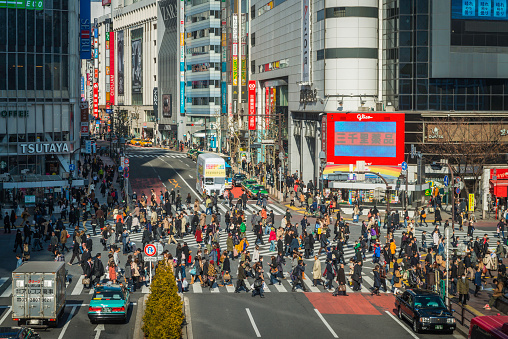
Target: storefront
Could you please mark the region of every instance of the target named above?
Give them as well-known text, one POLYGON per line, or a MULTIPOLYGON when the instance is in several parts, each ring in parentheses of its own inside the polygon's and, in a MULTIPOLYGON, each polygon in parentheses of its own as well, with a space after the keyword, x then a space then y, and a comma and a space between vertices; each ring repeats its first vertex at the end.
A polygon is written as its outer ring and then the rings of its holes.
POLYGON ((490 191, 491 199, 490 203, 492 208, 497 211, 505 209, 507 205, 508 189, 508 168, 496 168, 494 169, 490 169, 490 191))

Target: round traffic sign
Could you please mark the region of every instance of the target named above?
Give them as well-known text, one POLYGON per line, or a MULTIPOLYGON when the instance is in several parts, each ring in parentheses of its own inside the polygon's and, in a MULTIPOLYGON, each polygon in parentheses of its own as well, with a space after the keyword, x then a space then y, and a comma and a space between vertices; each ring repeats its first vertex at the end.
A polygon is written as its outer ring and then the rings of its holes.
POLYGON ((124 167, 123 171, 124 169, 124 172, 129 172, 129 167, 124 167))
POLYGON ((128 172, 124 172, 123 176, 125 177, 123 178, 128 178, 129 177, 129 173, 128 172))
POLYGON ((408 165, 407 162, 402 162, 401 166, 402 170, 406 171, 408 169, 408 165))
POLYGON ((460 194, 460 188, 456 188, 456 194, 460 194))
POLYGON ((150 257, 155 256, 156 252, 156 248, 155 245, 151 244, 147 244, 144 249, 145 254, 150 257))
POLYGON ((127 165, 129 164, 129 159, 127 158, 124 159, 124 164, 127 165))

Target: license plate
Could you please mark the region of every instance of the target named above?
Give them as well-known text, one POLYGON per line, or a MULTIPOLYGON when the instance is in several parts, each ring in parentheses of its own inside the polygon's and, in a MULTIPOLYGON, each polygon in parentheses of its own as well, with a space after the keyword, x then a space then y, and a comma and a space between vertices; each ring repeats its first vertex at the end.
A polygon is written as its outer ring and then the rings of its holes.
POLYGON ((111 308, 103 308, 103 312, 106 313, 110 313, 111 312, 111 308))
POLYGON ((437 330, 439 330, 443 329, 443 325, 436 325, 435 328, 437 330))

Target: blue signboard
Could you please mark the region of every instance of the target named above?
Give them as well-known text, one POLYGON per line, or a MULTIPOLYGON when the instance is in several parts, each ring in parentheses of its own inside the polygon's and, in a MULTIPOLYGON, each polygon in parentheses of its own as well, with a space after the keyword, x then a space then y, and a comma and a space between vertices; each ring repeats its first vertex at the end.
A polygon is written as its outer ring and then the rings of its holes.
POLYGON ((407 162, 402 162, 401 169, 402 167, 402 170, 406 171, 408 168, 407 162))
POLYGON ((444 178, 444 183, 445 187, 448 187, 449 185, 449 177, 446 175, 444 178))
POLYGON ((211 136, 210 145, 211 148, 215 148, 217 147, 216 144, 216 138, 215 136, 211 136))
POLYGON ((75 165, 74 164, 70 164, 69 167, 69 171, 74 171, 75 169, 75 165))
POLYGON ((79 14, 80 20, 80 59, 91 59, 92 40, 91 33, 91 5, 90 0, 80 0, 80 16, 79 14))
POLYGON ((221 82, 221 99, 222 97, 221 104, 221 112, 224 114, 228 113, 227 112, 227 86, 226 82, 221 82))
POLYGON ((181 81, 180 84, 180 112, 183 116, 185 113, 185 82, 181 81))
POLYGON ((85 149, 86 149, 85 153, 90 154, 92 153, 92 147, 91 140, 86 140, 85 143, 85 149))
POLYGON ((487 20, 504 21, 508 20, 507 11, 507 0, 452 0, 452 19, 475 20, 487 20))
POLYGON ((107 109, 105 110, 107 114, 111 114, 112 112, 112 110, 111 109, 107 109))

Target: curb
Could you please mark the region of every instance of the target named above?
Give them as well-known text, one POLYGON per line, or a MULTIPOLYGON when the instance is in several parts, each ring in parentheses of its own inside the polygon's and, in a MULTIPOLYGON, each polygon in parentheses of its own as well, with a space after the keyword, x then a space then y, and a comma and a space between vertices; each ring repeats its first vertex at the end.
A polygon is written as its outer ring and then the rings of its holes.
POLYGON ((138 308, 136 314, 136 319, 133 338, 136 339, 144 339, 144 335, 142 330, 143 322, 143 316, 145 311, 146 305, 146 301, 148 298, 149 294, 144 295, 146 296, 140 298, 138 301, 138 308))
POLYGON ((183 308, 185 319, 184 317, 185 325, 183 326, 182 333, 182 338, 187 339, 193 339, 192 324, 191 318, 190 305, 188 297, 184 297, 182 293, 181 297, 183 300, 183 308))

